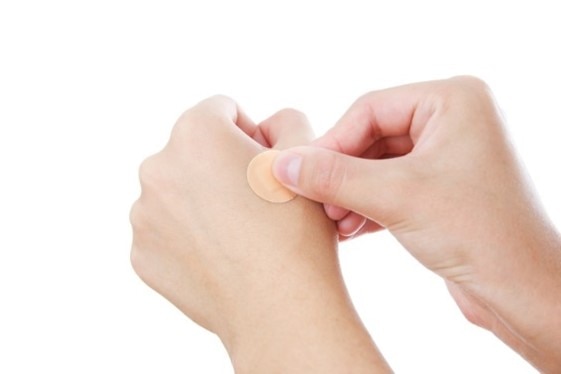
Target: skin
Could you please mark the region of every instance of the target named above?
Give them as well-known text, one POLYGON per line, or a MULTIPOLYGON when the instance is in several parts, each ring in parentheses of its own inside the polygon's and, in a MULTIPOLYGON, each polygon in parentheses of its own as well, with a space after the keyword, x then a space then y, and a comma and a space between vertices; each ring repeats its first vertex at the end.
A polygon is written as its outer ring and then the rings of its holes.
POLYGON ((170 140, 163 150, 144 161, 140 169, 142 193, 130 212, 133 229, 132 265, 139 276, 151 287, 168 299, 195 322, 218 335, 229 353, 236 373, 339 373, 344 372, 365 373, 390 371, 353 308, 342 279, 338 263, 336 226, 325 214, 322 205, 300 196, 285 204, 272 204, 261 199, 250 190, 246 178, 246 166, 256 154, 268 148, 282 149, 310 143, 313 135, 306 118, 298 112, 285 109, 257 126, 245 116, 231 99, 218 96, 204 101, 183 114, 173 129, 170 140))
POLYGON ((273 168, 276 178, 297 193, 324 204, 327 215, 337 222, 339 235, 342 239, 387 228, 418 261, 445 280, 453 297, 468 320, 492 332, 543 372, 559 372, 561 365, 561 238, 543 211, 506 135, 503 121, 488 87, 476 78, 458 77, 447 80, 421 83, 369 93, 359 99, 329 132, 309 146, 293 148, 280 153, 273 168))

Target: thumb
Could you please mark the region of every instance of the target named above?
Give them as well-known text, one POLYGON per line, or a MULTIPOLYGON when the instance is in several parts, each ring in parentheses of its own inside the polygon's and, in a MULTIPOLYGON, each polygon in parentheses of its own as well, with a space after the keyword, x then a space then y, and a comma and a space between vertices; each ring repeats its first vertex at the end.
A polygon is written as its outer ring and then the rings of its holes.
POLYGON ((358 158, 317 147, 308 146, 292 148, 281 152, 276 158, 273 165, 273 175, 284 185, 295 192, 312 200, 337 206, 356 212, 386 227, 395 222, 407 195, 406 170, 406 163, 403 158, 376 160, 358 158))

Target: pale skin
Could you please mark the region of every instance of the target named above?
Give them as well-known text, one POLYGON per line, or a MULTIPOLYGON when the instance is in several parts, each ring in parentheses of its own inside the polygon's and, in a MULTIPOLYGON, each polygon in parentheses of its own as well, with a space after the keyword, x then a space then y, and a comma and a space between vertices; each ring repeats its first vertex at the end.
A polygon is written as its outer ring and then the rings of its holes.
POLYGON ((280 149, 309 143, 313 138, 311 129, 303 114, 285 109, 257 126, 250 121, 229 98, 215 97, 202 102, 182 116, 174 128, 169 142, 162 151, 146 160, 140 170, 142 193, 130 212, 134 233, 131 259, 135 270, 145 282, 168 299, 195 322, 215 333, 221 338, 231 358, 236 373, 339 373, 349 371, 359 373, 388 372, 389 368, 356 314, 347 294, 338 265, 336 225, 324 214, 321 205, 300 196, 286 204, 272 204, 259 198, 249 189, 246 178, 246 166, 256 154, 269 147, 280 149))
POLYGON ((184 114, 176 125, 164 150, 146 160, 141 167, 142 194, 130 213, 134 231, 132 265, 144 281, 176 305, 186 315, 221 338, 237 372, 299 373, 388 372, 389 368, 354 311, 342 281, 337 258, 337 241, 387 228, 418 261, 444 279, 467 320, 491 331, 542 372, 557 372, 561 366, 561 238, 540 207, 505 133, 503 122, 487 86, 477 79, 465 77, 421 83, 370 93, 358 99, 331 131, 315 141, 304 115, 286 109, 258 125, 251 122, 229 98, 210 98, 184 114), (276 178, 301 196, 286 204, 269 204, 251 193, 244 174, 251 157, 269 147, 283 150, 272 168, 276 178))
POLYGON ((369 93, 358 100, 334 127, 311 147, 294 148, 278 157, 274 170, 276 177, 298 193, 326 204, 326 213, 337 222, 340 236, 357 235, 387 228, 414 257, 445 280, 453 297, 468 320, 491 331, 543 372, 558 372, 561 368, 561 238, 541 208, 507 138, 500 114, 487 86, 475 78, 460 77, 448 80, 417 84, 369 93))

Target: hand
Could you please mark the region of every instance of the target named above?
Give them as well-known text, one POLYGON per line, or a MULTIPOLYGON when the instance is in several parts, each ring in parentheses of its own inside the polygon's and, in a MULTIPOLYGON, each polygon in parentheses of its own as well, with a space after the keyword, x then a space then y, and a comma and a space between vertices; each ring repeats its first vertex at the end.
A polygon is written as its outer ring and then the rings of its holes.
POLYGON ((489 329, 542 370, 561 369, 561 246, 559 236, 547 219, 536 199, 508 140, 500 114, 486 85, 475 78, 461 77, 449 80, 416 84, 368 94, 358 100, 328 134, 314 142, 315 147, 299 147, 283 152, 277 157, 274 167, 275 177, 301 195, 326 204, 327 215, 338 222, 339 233, 343 236, 359 235, 385 227, 424 265, 444 278, 460 308, 470 321, 489 329))
POLYGON ((144 281, 168 299, 195 322, 217 334, 226 346, 237 372, 311 372, 341 372, 353 367, 358 372, 370 372, 373 368, 388 369, 360 322, 348 298, 338 266, 335 226, 325 215, 321 205, 301 197, 284 204, 272 204, 260 199, 250 190, 246 178, 246 166, 254 156, 268 147, 283 148, 309 143, 314 137, 304 116, 294 111, 281 111, 257 127, 227 98, 215 97, 204 101, 183 115, 174 128, 169 142, 163 150, 145 161, 140 170, 142 193, 131 212, 134 234, 131 258, 135 270, 144 281))

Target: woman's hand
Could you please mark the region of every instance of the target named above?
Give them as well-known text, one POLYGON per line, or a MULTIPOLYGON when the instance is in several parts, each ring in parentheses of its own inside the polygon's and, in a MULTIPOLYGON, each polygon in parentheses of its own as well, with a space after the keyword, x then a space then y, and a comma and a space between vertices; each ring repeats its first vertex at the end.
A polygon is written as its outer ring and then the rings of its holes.
POLYGON ((296 111, 284 110, 257 126, 250 121, 230 99, 218 96, 204 101, 185 113, 174 127, 170 140, 162 151, 144 161, 140 170, 142 193, 130 213, 134 234, 131 258, 134 269, 145 282, 168 299, 194 321, 219 335, 227 348, 237 372, 324 372, 370 372, 376 368, 386 371, 387 367, 359 320, 348 298, 341 276, 336 253, 337 245, 335 224, 325 216, 321 205, 301 197, 285 204, 272 204, 257 197, 251 190, 246 179, 246 167, 254 156, 269 147, 280 149, 309 143, 314 137, 305 117, 296 111))
POLYGON ((273 171, 278 179, 297 193, 325 204, 327 214, 338 223, 339 235, 346 237, 386 228, 424 265, 444 278, 459 306, 469 320, 492 331, 543 371, 561 369, 561 241, 539 205, 508 139, 499 111, 486 85, 475 78, 460 77, 448 80, 416 84, 370 93, 359 99, 327 134, 314 142, 314 147, 298 147, 282 152, 277 158, 273 171))

